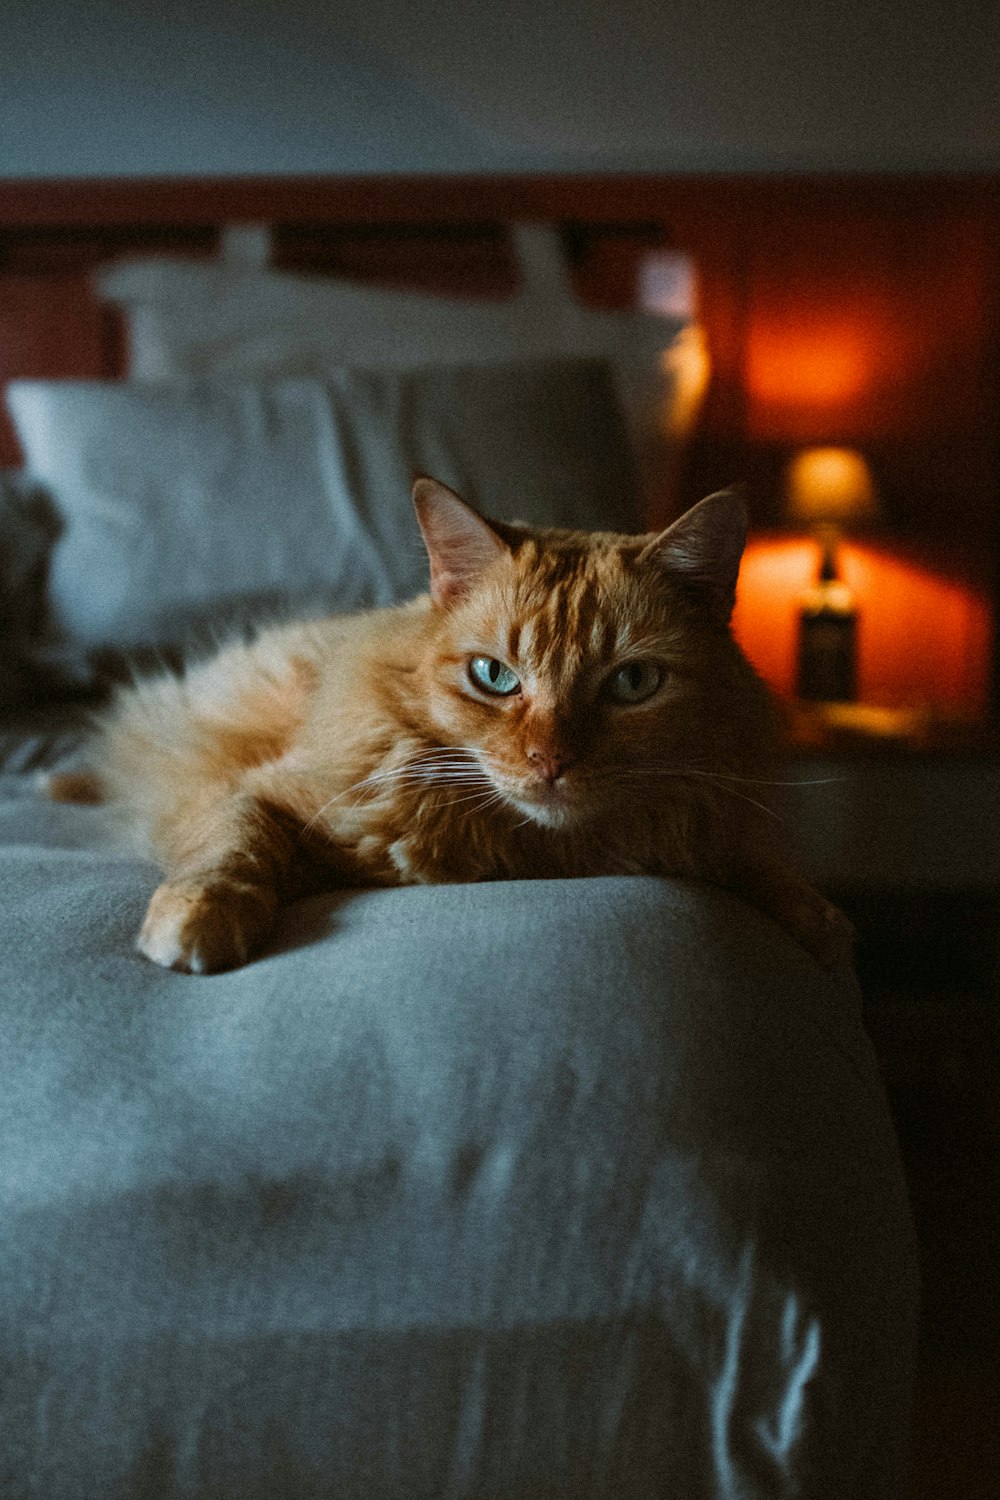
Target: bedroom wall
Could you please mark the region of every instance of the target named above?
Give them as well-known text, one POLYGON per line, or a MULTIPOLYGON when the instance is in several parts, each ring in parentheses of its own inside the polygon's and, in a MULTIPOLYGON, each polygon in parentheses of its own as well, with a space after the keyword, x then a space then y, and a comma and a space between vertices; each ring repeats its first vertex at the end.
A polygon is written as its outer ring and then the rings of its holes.
POLYGON ((850 6, 831 0, 515 0, 465 0, 461 7, 423 0, 5 0, 0 55, 0 177, 215 173, 558 170, 990 169, 1000 163, 1000 115, 995 106, 1000 57, 1000 8, 986 0, 874 0, 850 6))

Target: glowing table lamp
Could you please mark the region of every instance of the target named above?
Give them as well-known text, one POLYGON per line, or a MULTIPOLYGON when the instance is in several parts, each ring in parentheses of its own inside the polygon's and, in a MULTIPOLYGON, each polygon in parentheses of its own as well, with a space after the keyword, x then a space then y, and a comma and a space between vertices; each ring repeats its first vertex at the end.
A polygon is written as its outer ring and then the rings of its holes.
POLYGON ((813 528, 820 548, 820 564, 816 582, 802 601, 799 618, 797 689, 799 698, 824 701, 853 701, 857 695, 856 669, 858 612, 854 595, 838 574, 837 547, 844 529, 870 520, 877 512, 876 491, 869 466, 861 453, 848 448, 820 447, 799 451, 788 467, 786 482, 787 511, 793 522, 813 528))

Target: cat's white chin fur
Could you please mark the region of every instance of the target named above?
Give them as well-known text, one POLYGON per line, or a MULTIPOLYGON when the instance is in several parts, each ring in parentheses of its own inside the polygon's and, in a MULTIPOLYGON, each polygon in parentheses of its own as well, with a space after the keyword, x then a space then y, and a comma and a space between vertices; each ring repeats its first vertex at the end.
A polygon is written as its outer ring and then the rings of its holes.
POLYGON ((543 801, 528 800, 520 797, 510 799, 518 811, 529 817, 540 826, 556 830, 566 828, 580 820, 579 809, 569 803, 555 799, 543 801))

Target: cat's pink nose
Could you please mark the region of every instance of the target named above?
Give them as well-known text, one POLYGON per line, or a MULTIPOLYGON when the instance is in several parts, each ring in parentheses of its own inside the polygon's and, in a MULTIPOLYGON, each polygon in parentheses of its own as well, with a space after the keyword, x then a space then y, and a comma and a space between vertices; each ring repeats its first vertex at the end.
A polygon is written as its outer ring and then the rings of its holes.
POLYGON ((565 771, 570 763, 569 758, 564 754, 545 747, 531 746, 526 751, 528 762, 552 785, 565 771))

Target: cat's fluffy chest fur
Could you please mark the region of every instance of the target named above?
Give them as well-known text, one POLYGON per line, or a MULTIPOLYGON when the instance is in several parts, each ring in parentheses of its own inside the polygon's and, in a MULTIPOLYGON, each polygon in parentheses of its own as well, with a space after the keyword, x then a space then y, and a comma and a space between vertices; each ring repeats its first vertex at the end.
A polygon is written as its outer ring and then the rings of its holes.
POLYGON ((766 696, 729 634, 727 623, 746 523, 733 496, 710 498, 661 536, 635 538, 535 532, 485 522, 440 484, 422 479, 414 496, 431 563, 431 594, 399 608, 267 630, 252 644, 231 646, 184 676, 141 683, 120 701, 95 746, 95 769, 105 794, 147 840, 167 875, 151 902, 138 946, 156 962, 201 973, 244 962, 265 942, 279 906, 303 892, 325 886, 623 874, 691 875, 723 883, 764 907, 825 962, 847 951, 846 923, 791 869, 752 787, 768 760, 769 714, 766 696))

